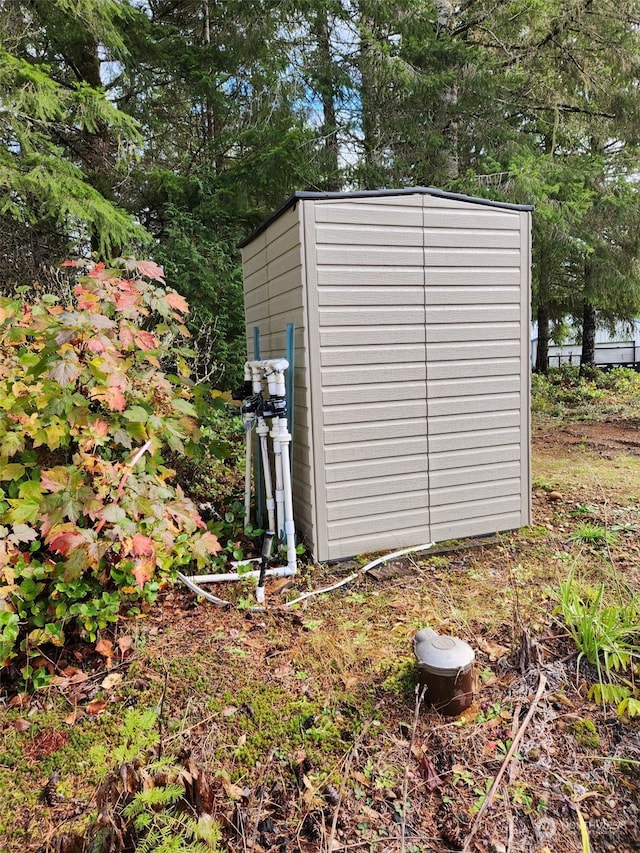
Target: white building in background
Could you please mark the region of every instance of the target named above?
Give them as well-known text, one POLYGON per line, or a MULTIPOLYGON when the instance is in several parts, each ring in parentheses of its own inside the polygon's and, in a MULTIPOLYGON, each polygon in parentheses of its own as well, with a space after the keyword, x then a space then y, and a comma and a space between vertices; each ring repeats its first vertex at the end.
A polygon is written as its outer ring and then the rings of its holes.
MULTIPOLYGON (((640 363, 640 318, 630 323, 624 323, 618 324, 613 335, 603 329, 596 329, 595 348, 595 364, 606 366, 632 366, 640 363)), ((549 366, 553 368, 563 364, 580 364, 581 346, 579 339, 579 331, 574 329, 568 322, 569 333, 565 342, 561 345, 556 345, 551 341, 549 345, 549 366)), ((532 366, 536 363, 538 332, 537 322, 531 323, 531 346, 530 350, 532 366)))

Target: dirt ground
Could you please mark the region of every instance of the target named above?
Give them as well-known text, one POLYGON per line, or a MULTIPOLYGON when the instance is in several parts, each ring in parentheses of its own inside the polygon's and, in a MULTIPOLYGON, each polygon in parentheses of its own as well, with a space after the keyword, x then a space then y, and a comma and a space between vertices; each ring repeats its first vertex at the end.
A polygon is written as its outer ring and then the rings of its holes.
MULTIPOLYGON (((533 433, 533 523, 529 529, 399 560, 382 580, 365 575, 329 595, 309 598, 295 611, 279 607, 287 591, 267 588, 271 609, 262 614, 214 607, 179 587, 165 593, 161 607, 122 627, 111 641, 115 654, 79 652, 78 665, 90 678, 12 707, 5 723, 3 753, 21 760, 0 765, 6 787, 18 793, 0 845, 8 853, 83 851, 79 838, 95 805, 95 765, 82 763, 83 744, 103 740, 108 749, 131 709, 156 706, 160 711, 158 734, 164 753, 172 752, 206 773, 206 808, 222 828, 221 850, 232 852, 393 851, 420 853, 463 850, 508 853, 639 850, 640 724, 588 698, 597 673, 582 661, 558 619, 550 588, 571 571, 593 580, 622 578, 637 591, 640 587, 638 532, 640 505, 640 432, 635 421, 574 424, 537 420, 533 433), (447 717, 421 702, 415 687, 411 639, 425 624, 466 640, 476 651, 476 691, 472 705, 459 717, 447 717), (575 530, 586 520, 613 532, 606 545, 575 538, 575 530), (104 688, 108 673, 122 675, 104 688)), ((307 582, 316 589, 358 569, 358 564, 313 568, 307 582)), ((112 810, 123 795, 122 772, 113 783, 112 810)))
POLYGON ((533 449, 534 456, 556 448, 563 453, 572 448, 577 447, 590 450, 610 459, 619 454, 636 457, 640 456, 640 421, 630 420, 557 424, 552 422, 534 424, 533 449))

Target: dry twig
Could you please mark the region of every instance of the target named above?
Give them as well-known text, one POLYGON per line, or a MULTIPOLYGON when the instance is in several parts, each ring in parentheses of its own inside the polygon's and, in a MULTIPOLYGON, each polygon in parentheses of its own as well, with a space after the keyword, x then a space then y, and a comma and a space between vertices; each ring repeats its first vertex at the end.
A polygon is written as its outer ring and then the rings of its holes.
MULTIPOLYGON (((335 838, 339 813, 346 786, 346 784, 350 770, 353 757, 364 740, 366 734, 373 723, 375 718, 371 717, 363 726, 346 759, 338 797, 338 801, 334 811, 330 833, 327 845, 327 850, 331 853, 334 847, 335 838)), ((374 709, 374 715, 382 703, 378 702, 374 709)))
POLYGON ((477 814, 471 829, 468 834, 462 849, 462 853, 469 853, 469 844, 479 828, 484 814, 492 804, 494 796, 505 772, 513 757, 528 725, 532 718, 536 707, 542 697, 546 683, 546 678, 544 674, 540 673, 538 689, 527 714, 523 722, 512 741, 511 745, 499 770, 493 781, 485 799, 477 814))
MULTIPOLYGON (((514 816, 509 801, 508 795, 505 792, 505 804, 507 811, 508 832, 507 845, 507 853, 511 853, 515 828, 514 816)), ((513 714, 511 730, 511 740, 513 741, 517 734, 522 706, 519 701, 513 714)), ((513 784, 515 773, 516 765, 512 763, 509 768, 509 785, 513 784)))
POLYGON ((258 778, 256 781, 256 788, 260 786, 260 797, 257 808, 254 821, 254 827, 250 846, 251 850, 255 848, 258 832, 259 823, 266 792, 266 788, 263 782, 267 767, 270 765, 274 754, 273 748, 269 753, 261 768, 258 778))
POLYGON ((404 774, 402 793, 401 847, 401 853, 405 853, 405 845, 406 823, 408 800, 408 784, 409 768, 412 756, 420 709, 426 690, 426 685, 421 685, 417 684, 415 688, 415 701, 414 714, 409 747, 409 751, 404 774))
MULTIPOLYGON (((512 719, 511 733, 510 734, 512 743, 517 735, 520 719, 520 715, 522 708, 521 702, 518 702, 515 708, 512 719)), ((509 769, 509 781, 510 785, 514 781, 515 771, 515 766, 513 763, 509 769)))

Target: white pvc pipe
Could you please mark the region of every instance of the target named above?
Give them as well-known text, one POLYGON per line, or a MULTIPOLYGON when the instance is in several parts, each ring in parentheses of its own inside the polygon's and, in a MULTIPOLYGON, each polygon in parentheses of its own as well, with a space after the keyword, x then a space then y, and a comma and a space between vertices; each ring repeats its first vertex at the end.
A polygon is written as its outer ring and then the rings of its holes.
MULTIPOLYGON (((284 602, 281 606, 288 608, 308 598, 336 590, 356 579, 369 570, 384 562, 414 553, 418 553, 428 550, 434 546, 433 542, 422 545, 410 547, 393 553, 384 555, 374 560, 335 584, 308 592, 288 602, 284 602)), ((192 578, 188 578, 178 572, 177 577, 193 591, 208 600, 221 606, 230 606, 230 602, 214 597, 194 583, 192 578)), ((264 607, 251 608, 257 612, 264 612, 264 607)), ((195 580, 203 580, 197 576, 195 580)))
POLYGON ((284 398, 286 395, 286 386, 285 382, 284 371, 288 366, 288 362, 284 359, 280 359, 271 363, 265 370, 265 378, 267 382, 270 396, 275 396, 284 398))
POLYGON ((367 564, 357 571, 347 577, 336 583, 327 587, 310 591, 290 601, 286 602, 283 606, 290 607, 310 597, 326 593, 337 589, 356 579, 366 572, 384 562, 414 553, 419 553, 431 549, 434 545, 433 541, 419 546, 410 547, 378 558, 367 564))
MULTIPOLYGON (((271 434, 274 456, 277 526, 276 531, 279 537, 283 538, 285 534, 285 496, 282 463, 283 453, 280 438, 283 432, 283 427, 286 434, 286 420, 279 417, 273 417, 271 434), (281 427, 281 421, 285 422, 281 427)), ((288 366, 288 362, 284 359, 278 359, 265 364, 265 378, 270 396, 284 399, 286 395, 286 387, 284 371, 288 366)))
POLYGON ((287 553, 287 565, 294 568, 297 564, 295 533, 295 526, 293 518, 293 507, 289 449, 291 438, 284 419, 280 419, 280 437, 284 506, 284 531, 286 539, 287 553))
POLYGON ((277 526, 272 528, 277 532, 278 538, 282 538, 284 530, 284 496, 282 466, 282 450, 280 441, 279 418, 273 418, 270 436, 272 440, 274 459, 275 483, 275 495, 277 526))
POLYGON ((257 366, 259 362, 247 362, 244 370, 249 370, 251 375, 252 387, 252 391, 255 396, 262 393, 262 378, 260 368, 257 366))
POLYGON ((189 578, 185 576, 181 573, 177 571, 177 576, 179 580, 193 592, 197 595, 203 597, 208 601, 219 606, 225 607, 230 606, 230 602, 216 597, 201 588, 189 578))
MULTIPOLYGON (((281 539, 286 538, 287 566, 265 570, 264 577, 288 577, 297 574, 297 562, 289 449, 291 437, 288 431, 286 418, 275 416, 271 418, 271 431, 267 426, 264 418, 258 413, 256 430, 263 467, 266 502, 270 530, 276 530, 281 539), (274 457, 275 501, 267 438, 271 437, 274 457)), ((262 395, 264 381, 266 381, 270 397, 286 400, 286 386, 284 372, 289 366, 287 359, 269 359, 245 362, 244 370, 245 382, 251 381, 253 395, 262 395)), ((228 604, 200 590, 198 584, 237 581, 247 578, 260 578, 261 570, 189 577, 179 574, 180 579, 194 591, 219 604, 228 604)), ((246 450, 247 467, 245 471, 245 526, 249 523, 251 487, 251 440, 250 429, 253 419, 249 414, 244 425, 247 435, 246 450)), ((259 603, 264 602, 264 585, 256 589, 256 596, 259 603)))
POLYGON ((282 374, 289 366, 288 360, 281 358, 277 359, 258 360, 246 362, 246 364, 252 372, 262 373, 266 376, 273 373, 278 373, 282 374))
MULTIPOLYGON (((210 575, 192 576, 186 578, 193 583, 216 583, 242 580, 248 578, 259 578, 260 570, 253 570, 241 573, 225 573, 210 575)), ((289 577, 296 574, 296 569, 289 566, 282 566, 267 569, 265 575, 269 577, 289 577)))

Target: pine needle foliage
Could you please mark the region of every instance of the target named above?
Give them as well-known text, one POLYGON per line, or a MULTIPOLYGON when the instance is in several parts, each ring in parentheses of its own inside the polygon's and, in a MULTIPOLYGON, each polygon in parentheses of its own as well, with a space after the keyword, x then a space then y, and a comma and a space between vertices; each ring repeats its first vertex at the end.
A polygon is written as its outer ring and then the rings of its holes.
POLYGON ((114 247, 145 241, 144 232, 125 211, 118 208, 87 181, 81 167, 65 156, 63 147, 55 141, 54 128, 69 123, 77 133, 95 133, 99 126, 108 125, 121 155, 139 140, 136 122, 116 109, 102 94, 82 81, 69 88, 58 83, 48 74, 46 66, 38 67, 0 48, 0 203, 0 214, 8 214, 23 225, 39 222, 45 212, 57 223, 64 224, 69 234, 80 237, 87 226, 97 237, 99 254, 107 257, 114 247))
MULTIPOLYGON (((141 245, 148 239, 144 229, 116 203, 112 188, 139 152, 143 141, 138 122, 117 107, 115 100, 107 95, 100 77, 100 61, 122 62, 126 52, 121 32, 128 19, 138 14, 129 4, 113 0, 57 0, 35 4, 12 0, 2 5, 0 60, 0 213, 24 227, 24 237, 38 231, 40 244, 61 228, 66 233, 69 248, 81 252, 90 240, 94 251, 104 258, 141 245)), ((25 240, 23 251, 30 252, 29 240, 25 240)), ((8 271, 12 265, 5 260, 8 271)))

